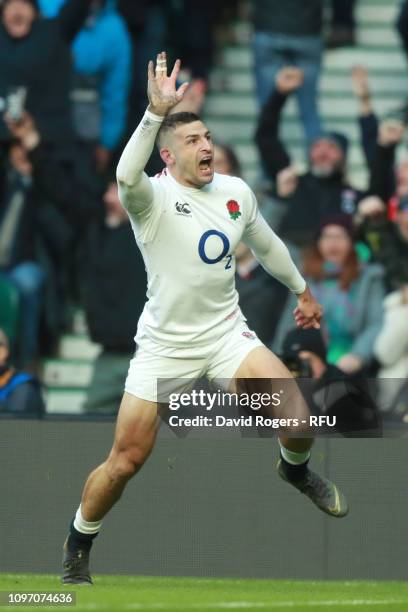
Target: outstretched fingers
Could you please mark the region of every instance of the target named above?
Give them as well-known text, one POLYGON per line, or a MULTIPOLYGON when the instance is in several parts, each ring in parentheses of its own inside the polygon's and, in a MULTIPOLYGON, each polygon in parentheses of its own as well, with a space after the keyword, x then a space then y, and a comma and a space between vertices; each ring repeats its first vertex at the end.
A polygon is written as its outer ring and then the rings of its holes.
POLYGON ((171 73, 170 78, 174 80, 174 82, 176 82, 178 75, 180 71, 181 63, 180 59, 177 59, 175 62, 173 69, 171 73))

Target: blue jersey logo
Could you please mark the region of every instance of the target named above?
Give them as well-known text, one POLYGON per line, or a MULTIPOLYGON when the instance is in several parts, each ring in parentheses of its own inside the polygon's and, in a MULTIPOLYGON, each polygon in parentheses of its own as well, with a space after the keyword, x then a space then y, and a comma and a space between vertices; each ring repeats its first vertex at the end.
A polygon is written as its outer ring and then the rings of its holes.
MULTIPOLYGON (((198 249, 199 255, 203 262, 207 264, 215 264, 222 260, 228 253, 230 249, 230 243, 228 237, 224 234, 216 230, 207 230, 201 237, 199 242, 198 249), (218 256, 212 259, 207 256, 205 251, 205 247, 207 239, 212 236, 216 236, 221 240, 220 248, 222 245, 222 250, 218 256)), ((228 267, 230 267, 231 255, 228 263, 228 267)))

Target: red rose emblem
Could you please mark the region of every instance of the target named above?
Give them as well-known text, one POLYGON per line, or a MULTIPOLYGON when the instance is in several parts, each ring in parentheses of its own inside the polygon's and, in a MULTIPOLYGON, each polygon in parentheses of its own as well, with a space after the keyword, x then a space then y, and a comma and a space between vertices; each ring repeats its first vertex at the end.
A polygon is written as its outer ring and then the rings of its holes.
POLYGON ((229 200, 226 205, 231 218, 235 220, 241 215, 240 208, 238 202, 234 200, 229 200))

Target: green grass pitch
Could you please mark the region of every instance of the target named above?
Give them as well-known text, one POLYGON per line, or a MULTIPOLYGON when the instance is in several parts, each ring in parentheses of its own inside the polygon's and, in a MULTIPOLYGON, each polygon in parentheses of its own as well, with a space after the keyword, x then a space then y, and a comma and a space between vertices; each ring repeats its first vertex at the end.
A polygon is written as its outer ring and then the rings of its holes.
POLYGON ((142 577, 96 575, 93 587, 83 586, 72 589, 60 586, 58 575, 0 574, 0 591, 33 592, 73 590, 76 594, 76 606, 8 606, 0 605, 0 611, 70 609, 74 612, 101 610, 113 612, 126 610, 176 612, 190 611, 194 612, 223 611, 282 611, 287 610, 315 612, 327 610, 364 612, 371 610, 378 612, 408 611, 408 582, 328 582, 240 579, 142 577))

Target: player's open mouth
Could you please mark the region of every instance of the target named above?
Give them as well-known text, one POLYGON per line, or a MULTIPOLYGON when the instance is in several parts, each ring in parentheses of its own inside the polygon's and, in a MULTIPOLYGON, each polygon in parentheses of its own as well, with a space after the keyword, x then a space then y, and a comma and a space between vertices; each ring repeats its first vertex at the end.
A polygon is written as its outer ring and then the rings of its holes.
POLYGON ((209 172, 213 172, 212 163, 213 160, 211 155, 208 156, 206 156, 200 160, 199 165, 200 170, 206 173, 209 172))

